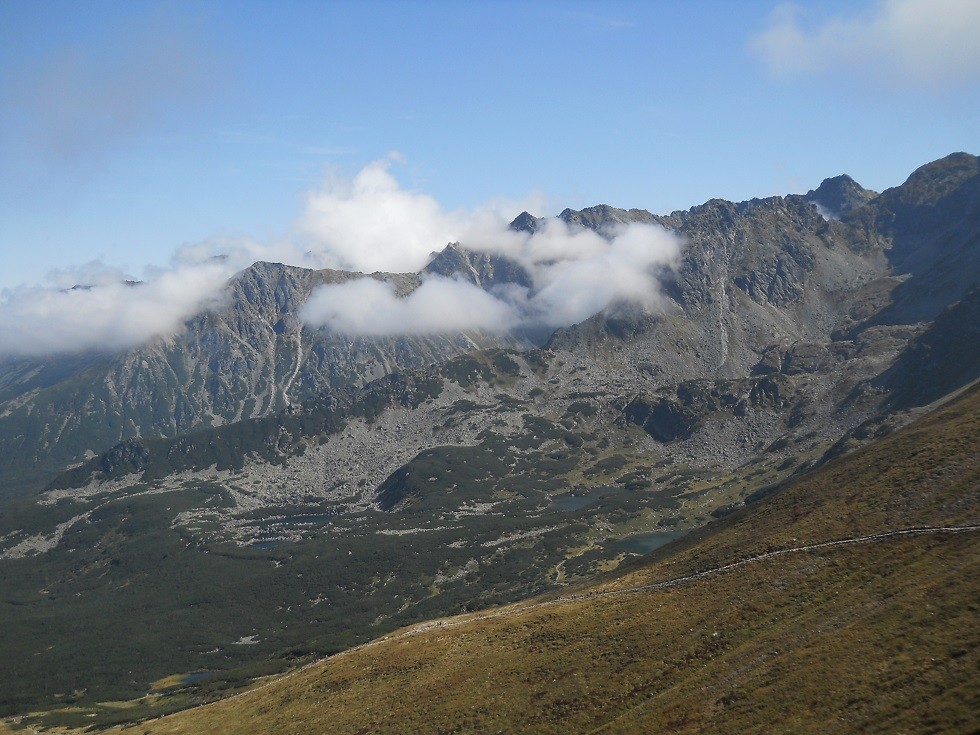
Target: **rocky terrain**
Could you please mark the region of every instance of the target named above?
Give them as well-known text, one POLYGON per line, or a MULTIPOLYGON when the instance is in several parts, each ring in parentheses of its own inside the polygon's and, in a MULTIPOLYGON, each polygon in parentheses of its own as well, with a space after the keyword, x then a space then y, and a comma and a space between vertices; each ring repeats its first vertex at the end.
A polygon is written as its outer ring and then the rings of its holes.
MULTIPOLYGON (((668 297, 658 310, 642 312, 626 304, 551 336, 548 347, 573 354, 581 371, 594 364, 604 384, 614 366, 622 384, 672 386, 689 379, 735 379, 750 376, 761 362, 792 350, 798 371, 803 351, 819 352, 832 342, 851 342, 875 326, 879 344, 893 333, 898 343, 976 286, 977 192, 976 157, 958 153, 916 171, 905 184, 875 197, 846 176, 828 180, 805 196, 778 197, 735 204, 719 200, 666 216, 602 206, 558 215, 564 222, 604 232, 617 223, 640 222, 661 225, 682 235, 687 243, 679 269, 668 276, 668 297)), ((165 437, 275 413, 331 388, 360 387, 386 374, 424 366, 488 346, 523 347, 548 335, 499 336, 472 334, 353 339, 303 326, 296 312, 316 285, 355 279, 358 274, 257 263, 230 281, 223 303, 189 320, 184 332, 120 355, 65 356, 41 361, 20 359, 0 366, 0 461, 7 469, 1 491, 9 495, 41 486, 60 469, 124 439, 165 437)), ((506 257, 466 251, 465 244, 445 247, 422 272, 463 277, 488 290, 503 284, 530 285, 528 273, 506 257)), ((407 294, 419 285, 419 274, 374 274, 407 294)), ((511 227, 531 232, 541 220, 525 213, 511 227)))
MULTIPOLYGON (((956 154, 916 170, 903 185, 877 194, 840 175, 806 194, 735 203, 718 200, 667 215, 602 206, 559 214, 568 225, 607 234, 622 222, 658 225, 678 233, 686 243, 678 266, 659 275, 665 292, 647 309, 622 301, 578 324, 546 334, 463 334, 353 339, 303 326, 296 313, 315 285, 365 276, 257 262, 229 282, 226 301, 188 321, 184 332, 123 354, 12 362, 0 366, 0 459, 4 495, 33 494, 0 504, 0 579, 8 593, 5 623, 23 641, 53 639, 52 649, 26 652, 2 684, 9 713, 55 698, 132 697, 165 676, 207 671, 211 687, 234 687, 268 671, 361 641, 407 623, 575 585, 687 530, 723 518, 827 461, 889 434, 980 376, 976 314, 980 288, 980 163, 974 155, 956 154), (141 667, 131 675, 134 651, 103 643, 107 625, 125 640, 147 638, 141 667), (132 628, 143 609, 168 622, 153 633, 132 628), (85 665, 104 658, 114 665, 93 675, 85 665), (80 619, 91 624, 82 635, 62 637, 80 619)), ((427 273, 462 278, 484 289, 534 285, 519 262, 454 243, 442 248, 419 274, 371 274, 408 295, 427 273)), ((528 233, 545 226, 546 220, 524 213, 510 226, 528 233)))
MULTIPOLYGON (((63 466, 77 462, 121 440, 133 437, 164 437, 274 413, 326 389, 362 385, 398 369, 419 367, 488 346, 524 344, 518 339, 479 334, 347 339, 304 327, 296 312, 317 285, 347 281, 363 274, 325 270, 321 272, 260 261, 236 276, 228 285, 220 303, 188 321, 183 332, 122 354, 63 356, 43 360, 21 359, 0 363, 0 465, 6 467, 0 495, 16 495, 43 484, 63 466)), ((373 274, 375 278, 393 282, 402 293, 415 289, 419 281, 417 274, 373 274)))
MULTIPOLYGON (((467 358, 413 371, 411 365, 461 347, 464 337, 410 341, 410 352, 365 351, 363 343, 305 333, 292 312, 311 283, 354 276, 257 263, 233 283, 237 331, 253 343, 269 336, 268 361, 245 359, 240 350, 224 353, 209 369, 224 376, 212 394, 209 423, 220 425, 289 408, 332 387, 367 385, 371 372, 354 372, 352 365, 404 375, 403 384, 427 381, 433 394, 407 407, 390 393, 405 388, 384 380, 354 393, 331 392, 331 400, 347 415, 343 428, 312 442, 300 434, 274 438, 284 451, 272 457, 251 457, 235 470, 197 462, 185 477, 208 477, 232 488, 241 512, 305 502, 347 503, 347 508, 371 508, 383 480, 423 450, 448 445, 480 445, 483 435, 524 436, 527 415, 597 437, 563 449, 587 457, 614 454, 608 439, 632 425, 643 428, 645 436, 628 440, 630 464, 644 465, 644 456, 690 467, 703 476, 718 477, 764 461, 794 471, 884 408, 886 391, 904 390, 912 369, 889 368, 923 354, 950 317, 929 324, 948 304, 963 312, 976 299, 978 205, 976 157, 958 154, 917 170, 903 186, 876 196, 845 176, 829 179, 808 194, 734 204, 718 200, 664 217, 603 206, 559 215, 567 222, 602 232, 621 222, 649 222, 680 232, 688 242, 682 264, 668 279, 669 300, 658 310, 642 311, 627 303, 553 335, 544 349, 501 357, 509 366, 501 371, 490 358, 467 358), (369 416, 358 416, 357 401, 381 406, 369 416), (224 402, 225 415, 213 413, 220 396, 250 396, 224 402), (588 410, 568 419, 568 406, 579 402, 588 410), (299 345, 292 353, 278 343, 281 335, 299 345), (302 340, 321 340, 306 350, 302 340)), ((504 283, 531 284, 524 269, 512 261, 450 245, 435 256, 426 271, 463 277, 486 289, 504 283)), ((951 379, 932 400, 976 377, 976 341, 967 339, 951 379)), ((514 229, 532 229, 542 221, 526 213, 513 222, 514 229)), ((570 488, 583 481, 578 462, 563 478, 570 488)), ((417 285, 417 277, 401 276, 398 284, 407 292, 417 285)), ((730 492, 715 496, 715 504, 740 500, 730 492)), ((68 488, 57 488, 44 497, 65 498, 68 488)), ((703 523, 713 503, 694 514, 703 523)), ((177 421, 160 434, 182 433, 177 421)), ((177 475, 159 480, 178 484, 187 478, 177 475)), ((956 342, 946 333, 939 344, 956 342)))

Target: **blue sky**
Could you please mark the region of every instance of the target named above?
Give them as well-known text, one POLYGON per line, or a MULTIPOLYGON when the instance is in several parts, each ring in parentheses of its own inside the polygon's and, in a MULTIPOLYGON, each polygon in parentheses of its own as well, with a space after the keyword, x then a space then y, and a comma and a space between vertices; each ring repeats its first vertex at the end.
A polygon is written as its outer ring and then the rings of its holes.
POLYGON ((0 290, 46 283, 61 285, 81 276, 55 272, 93 263, 142 279, 145 265, 168 266, 177 248, 224 241, 299 242, 311 195, 325 179, 345 181, 380 159, 401 188, 448 212, 477 210, 491 202, 504 212, 529 201, 539 215, 601 203, 666 212, 719 197, 737 200, 806 190, 843 171, 875 190, 899 184, 915 167, 956 150, 980 151, 980 4, 972 0, 870 0, 782 5, 772 1, 609 2, 188 2, 0 0, 0 290))

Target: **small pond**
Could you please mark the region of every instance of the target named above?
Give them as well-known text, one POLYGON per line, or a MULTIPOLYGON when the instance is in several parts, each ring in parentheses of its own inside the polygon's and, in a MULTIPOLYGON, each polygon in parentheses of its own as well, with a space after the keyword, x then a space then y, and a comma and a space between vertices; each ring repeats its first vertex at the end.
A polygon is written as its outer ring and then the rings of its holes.
POLYGON ((674 540, 684 536, 690 531, 686 530, 662 532, 662 531, 642 533, 611 541, 610 545, 627 552, 637 554, 646 554, 674 540))

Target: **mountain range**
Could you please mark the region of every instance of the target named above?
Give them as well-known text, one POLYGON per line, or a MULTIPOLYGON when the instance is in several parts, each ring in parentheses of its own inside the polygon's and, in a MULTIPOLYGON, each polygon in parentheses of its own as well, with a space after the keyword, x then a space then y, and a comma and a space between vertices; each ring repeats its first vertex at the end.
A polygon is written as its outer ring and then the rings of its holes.
MULTIPOLYGON (((758 526, 764 505, 806 482, 921 417, 980 377, 980 158, 959 152, 919 168, 901 185, 878 194, 843 175, 806 193, 735 203, 717 200, 667 215, 597 206, 556 216, 566 227, 606 236, 631 223, 665 228, 684 242, 678 263, 657 269, 661 292, 645 306, 623 299, 571 327, 360 337, 304 324, 299 311, 317 287, 369 278, 390 284, 404 298, 433 276, 461 280, 491 293, 536 287, 524 263, 510 256, 451 242, 418 273, 353 273, 258 262, 231 278, 217 303, 189 319, 178 332, 124 352, 7 358, 0 363, 0 581, 7 667, 0 678, 0 707, 7 716, 43 711, 37 722, 50 725, 128 721, 226 695, 262 677, 431 618, 578 588, 599 576, 628 570, 638 556, 696 529, 725 528, 748 512, 758 526)), ((550 222, 525 212, 510 224, 515 232, 536 233, 550 222)), ((948 500, 964 506, 956 522, 975 517, 975 494, 948 500)), ((773 518, 758 537, 785 537, 787 521, 773 518)), ((807 512, 831 515, 838 500, 826 497, 807 512)), ((701 530, 677 544, 703 543, 701 530)))

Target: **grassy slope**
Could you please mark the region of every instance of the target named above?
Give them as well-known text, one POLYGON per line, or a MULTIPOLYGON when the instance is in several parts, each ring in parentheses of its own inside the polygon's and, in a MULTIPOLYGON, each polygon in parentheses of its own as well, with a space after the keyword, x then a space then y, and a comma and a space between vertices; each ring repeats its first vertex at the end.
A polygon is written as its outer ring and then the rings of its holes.
MULTIPOLYGON (((139 725, 136 732, 156 733, 645 732, 971 732, 980 726, 978 671, 980 564, 977 531, 915 535, 773 556, 696 580, 650 591, 589 595, 565 602, 528 603, 420 627, 332 658, 244 696, 139 725)), ((661 551, 629 573, 602 581, 592 591, 622 590, 743 559, 765 551, 916 526, 968 525, 980 523, 980 458, 980 389, 974 389, 938 412, 661 551)))

